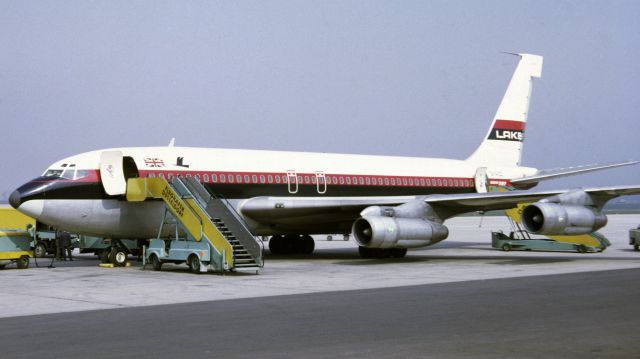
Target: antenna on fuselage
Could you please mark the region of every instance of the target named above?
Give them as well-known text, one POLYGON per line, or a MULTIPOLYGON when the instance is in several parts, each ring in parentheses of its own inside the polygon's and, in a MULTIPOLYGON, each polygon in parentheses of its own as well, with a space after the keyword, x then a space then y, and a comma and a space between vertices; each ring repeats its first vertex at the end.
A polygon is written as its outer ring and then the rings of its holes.
POLYGON ((168 147, 174 147, 175 142, 175 138, 171 138, 170 143, 169 141, 168 147))

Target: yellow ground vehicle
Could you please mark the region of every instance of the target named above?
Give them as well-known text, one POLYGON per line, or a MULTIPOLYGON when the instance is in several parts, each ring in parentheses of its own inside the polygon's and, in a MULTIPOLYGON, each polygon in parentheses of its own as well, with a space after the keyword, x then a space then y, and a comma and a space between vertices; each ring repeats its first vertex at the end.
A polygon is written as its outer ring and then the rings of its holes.
POLYGON ((0 269, 11 263, 16 263, 19 268, 23 269, 29 267, 29 259, 33 257, 33 251, 31 250, 32 236, 27 230, 27 226, 33 227, 36 223, 35 220, 23 214, 8 206, 0 206, 0 269))
POLYGON ((2 269, 8 264, 15 262, 19 269, 26 269, 29 265, 29 259, 33 257, 33 252, 31 249, 31 244, 32 238, 30 233, 26 231, 2 231, 0 234, 0 269, 2 269))

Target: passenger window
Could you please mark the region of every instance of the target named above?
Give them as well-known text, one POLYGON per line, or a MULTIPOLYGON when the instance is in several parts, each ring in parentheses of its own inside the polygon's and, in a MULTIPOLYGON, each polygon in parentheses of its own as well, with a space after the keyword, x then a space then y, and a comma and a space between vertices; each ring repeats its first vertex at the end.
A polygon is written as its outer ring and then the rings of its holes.
POLYGON ((221 174, 220 176, 220 180, 223 184, 224 183, 226 182, 226 178, 225 174, 221 174))
POLYGON ((215 183, 217 182, 217 176, 216 174, 212 174, 211 177, 212 182, 215 183))
POLYGON ((206 174, 203 176, 204 180, 205 183, 209 182, 209 176, 210 175, 206 174))

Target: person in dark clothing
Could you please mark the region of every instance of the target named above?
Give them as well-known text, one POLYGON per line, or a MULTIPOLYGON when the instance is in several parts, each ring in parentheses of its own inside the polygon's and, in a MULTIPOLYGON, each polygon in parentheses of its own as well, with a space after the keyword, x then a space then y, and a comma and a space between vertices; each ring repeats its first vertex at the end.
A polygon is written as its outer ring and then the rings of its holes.
POLYGON ((62 231, 60 235, 59 242, 61 260, 66 260, 68 255, 69 260, 73 260, 72 257, 71 238, 70 234, 66 231, 62 231))

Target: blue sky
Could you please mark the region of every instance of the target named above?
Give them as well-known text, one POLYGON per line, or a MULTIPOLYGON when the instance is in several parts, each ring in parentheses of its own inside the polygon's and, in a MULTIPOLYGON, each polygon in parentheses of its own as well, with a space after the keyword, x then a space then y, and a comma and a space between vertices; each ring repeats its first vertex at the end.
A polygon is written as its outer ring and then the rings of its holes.
MULTIPOLYGON (((545 57, 542 79, 535 80, 522 164, 543 169, 639 158, 640 112, 640 2, 634 1, 98 1, 0 1, 0 117, 3 133, 3 159, 0 165, 0 199, 21 184, 41 173, 49 164, 64 156, 109 147, 166 145, 172 136, 180 146, 244 148, 467 158, 485 134, 518 60, 500 51, 536 53, 545 57)), ((555 181, 545 187, 640 184, 640 166, 555 181)))

